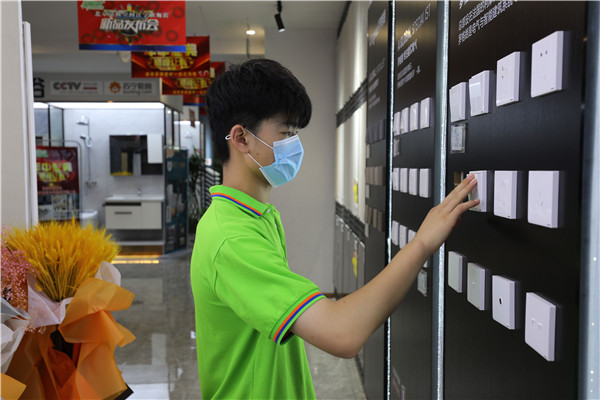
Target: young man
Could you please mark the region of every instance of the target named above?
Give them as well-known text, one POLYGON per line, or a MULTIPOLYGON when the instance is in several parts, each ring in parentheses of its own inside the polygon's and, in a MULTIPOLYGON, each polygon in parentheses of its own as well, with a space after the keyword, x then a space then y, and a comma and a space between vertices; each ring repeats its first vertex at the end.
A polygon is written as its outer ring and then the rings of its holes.
POLYGON ((401 250, 380 274, 359 290, 337 301, 326 299, 312 282, 290 271, 287 263, 285 238, 278 211, 267 201, 271 189, 294 178, 302 162, 303 150, 296 130, 307 126, 311 115, 311 104, 304 88, 290 72, 274 60, 249 60, 232 69, 213 82, 207 95, 207 104, 214 146, 223 161, 223 185, 211 188, 213 202, 198 224, 191 266, 191 281, 195 304, 197 347, 200 383, 203 398, 309 399, 315 397, 302 339, 334 355, 349 358, 356 354, 368 338, 391 314, 414 281, 421 267, 445 240, 463 212, 478 202, 462 202, 476 183, 472 176, 468 177, 439 205, 431 210, 413 240, 401 250))

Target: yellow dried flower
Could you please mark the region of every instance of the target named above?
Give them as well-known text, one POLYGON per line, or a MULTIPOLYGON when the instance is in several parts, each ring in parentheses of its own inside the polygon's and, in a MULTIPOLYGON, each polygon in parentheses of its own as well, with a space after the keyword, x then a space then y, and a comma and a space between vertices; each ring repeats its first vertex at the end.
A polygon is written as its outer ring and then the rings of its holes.
POLYGON ((89 225, 84 229, 75 221, 68 223, 54 221, 38 225, 26 230, 15 229, 7 234, 5 245, 10 249, 18 249, 22 251, 36 272, 36 284, 52 300, 58 302, 65 298, 72 297, 81 284, 87 279, 95 276, 102 261, 112 262, 119 251, 119 247, 110 239, 110 235, 106 235, 106 229, 98 230, 89 225))

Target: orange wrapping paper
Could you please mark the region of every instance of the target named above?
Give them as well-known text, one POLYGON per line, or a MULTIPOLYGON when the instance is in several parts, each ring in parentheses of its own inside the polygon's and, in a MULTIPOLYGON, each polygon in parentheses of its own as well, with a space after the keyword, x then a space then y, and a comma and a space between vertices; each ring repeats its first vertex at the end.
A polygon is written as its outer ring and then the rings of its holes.
POLYGON ((2 399, 7 400, 15 400, 19 398, 25 389, 25 385, 18 381, 5 374, 1 374, 1 379, 0 383, 1 391, 0 389, 2 399))
POLYGON ((134 297, 132 293, 112 283, 91 277, 81 285, 67 308, 65 317, 58 329, 66 341, 74 344, 73 359, 64 353, 55 349, 50 334, 56 330, 56 326, 49 326, 43 334, 26 334, 7 372, 12 377, 26 384, 27 388, 20 399, 112 399, 125 391, 127 387, 118 369, 114 355, 116 345, 123 346, 135 339, 134 335, 114 320, 111 312, 128 308, 134 297))

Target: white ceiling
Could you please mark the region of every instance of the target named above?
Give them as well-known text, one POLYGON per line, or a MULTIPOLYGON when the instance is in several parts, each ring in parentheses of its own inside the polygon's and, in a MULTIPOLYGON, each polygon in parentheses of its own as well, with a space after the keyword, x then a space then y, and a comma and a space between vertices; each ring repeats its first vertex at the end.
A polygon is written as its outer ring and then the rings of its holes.
MULTIPOLYGON (((77 5, 75 1, 36 1, 22 0, 22 18, 31 24, 33 60, 34 72, 127 72, 131 69, 128 63, 123 63, 117 52, 78 50, 77 5)), ((246 57, 246 30, 248 25, 258 32, 248 40, 250 56, 264 55, 264 46, 265 30, 276 29, 276 25, 274 15, 277 11, 277 1, 219 1, 187 0, 186 5, 186 28, 188 36, 210 36, 211 58, 216 61, 230 61, 235 62, 246 57)), ((282 3, 282 20, 287 30, 296 29, 316 29, 329 28, 337 29, 342 17, 346 1, 283 1, 282 3)), ((285 35, 286 31, 278 34, 285 35)))

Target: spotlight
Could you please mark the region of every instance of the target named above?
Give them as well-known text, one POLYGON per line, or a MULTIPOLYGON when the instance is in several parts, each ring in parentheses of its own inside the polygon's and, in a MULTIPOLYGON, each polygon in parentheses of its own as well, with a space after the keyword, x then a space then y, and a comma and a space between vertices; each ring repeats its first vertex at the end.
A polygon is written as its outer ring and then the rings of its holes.
POLYGON ((277 25, 279 32, 284 32, 285 30, 284 24, 283 24, 281 16, 282 8, 282 3, 283 2, 279 1, 277 3, 277 9, 278 13, 274 15, 277 25))

